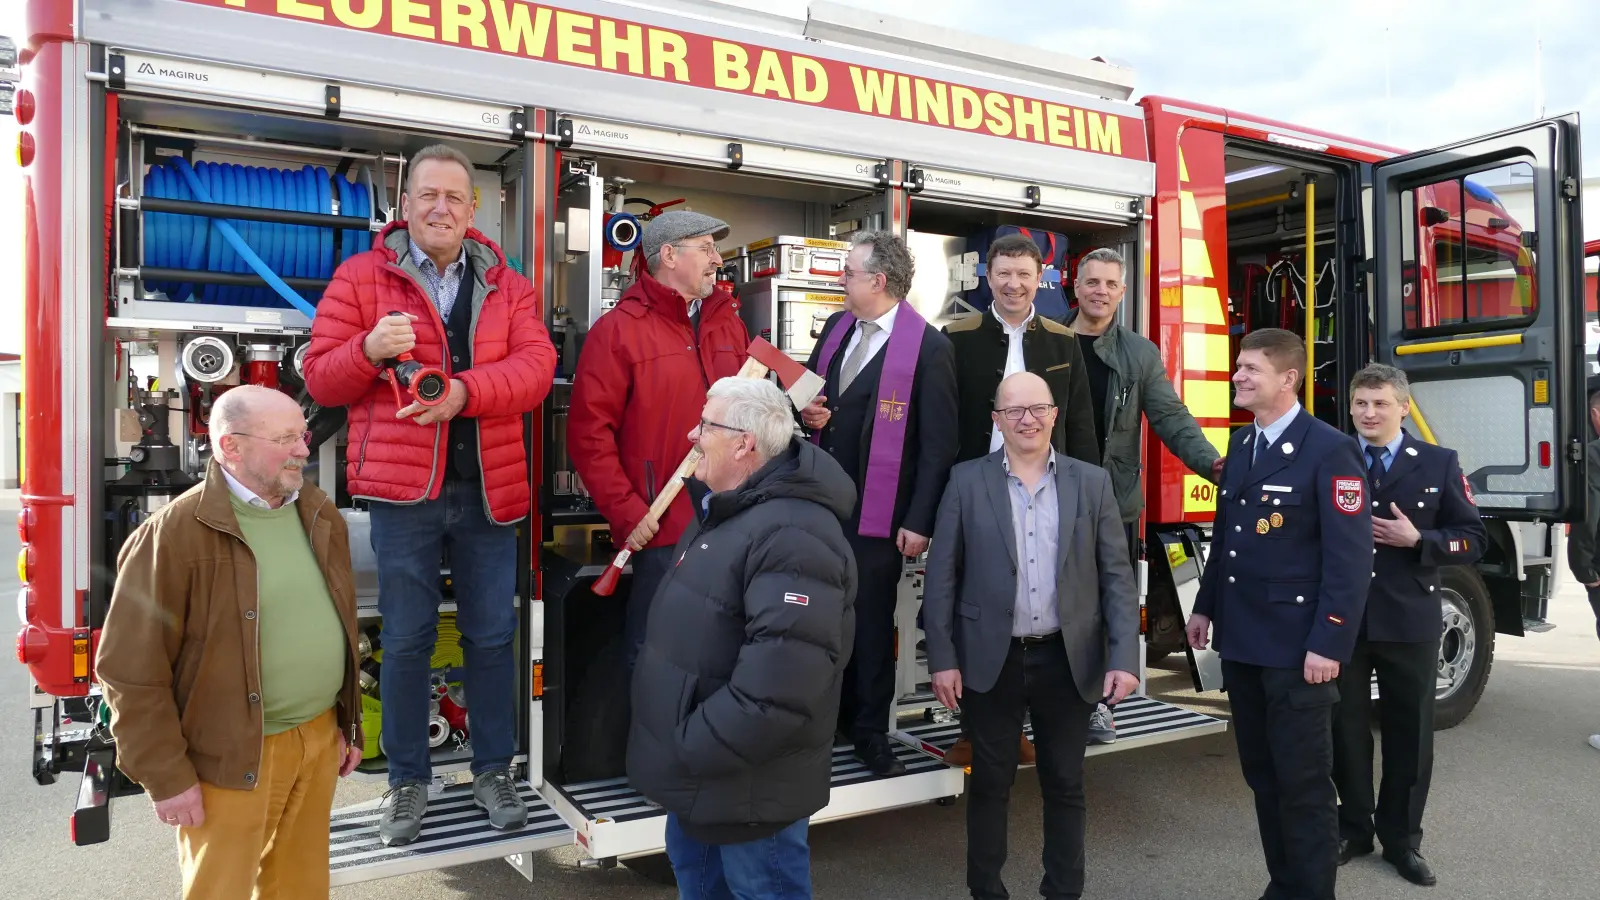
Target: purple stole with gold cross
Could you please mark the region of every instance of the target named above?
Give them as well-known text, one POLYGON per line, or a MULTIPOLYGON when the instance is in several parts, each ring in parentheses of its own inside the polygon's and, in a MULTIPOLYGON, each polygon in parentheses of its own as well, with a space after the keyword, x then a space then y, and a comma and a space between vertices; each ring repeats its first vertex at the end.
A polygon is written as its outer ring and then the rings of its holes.
MULTIPOLYGON (((899 483, 907 424, 907 416, 915 372, 926 324, 924 318, 907 302, 902 299, 884 352, 885 357, 878 382, 876 405, 865 480, 862 492, 859 535, 889 538, 899 483)), ((848 310, 831 331, 823 346, 818 360, 819 374, 826 378, 832 360, 857 320, 848 310)), ((820 429, 812 437, 813 443, 821 443, 820 429)))

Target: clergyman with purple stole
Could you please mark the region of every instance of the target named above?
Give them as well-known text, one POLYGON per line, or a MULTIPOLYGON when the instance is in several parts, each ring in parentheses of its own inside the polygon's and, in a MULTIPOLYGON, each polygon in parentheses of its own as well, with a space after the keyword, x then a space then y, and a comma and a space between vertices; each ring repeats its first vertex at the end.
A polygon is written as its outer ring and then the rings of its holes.
POLYGON ((957 390, 953 350, 948 338, 927 323, 907 299, 915 264, 903 239, 883 230, 856 236, 839 280, 845 291, 845 310, 829 318, 807 365, 825 378, 824 394, 800 413, 812 439, 840 463, 858 487, 857 507, 846 533, 858 564, 857 625, 851 660, 845 673, 839 731, 854 744, 856 757, 876 775, 902 774, 888 734, 895 683, 894 626, 897 588, 907 558, 918 558, 926 549, 947 477, 958 453, 957 390))

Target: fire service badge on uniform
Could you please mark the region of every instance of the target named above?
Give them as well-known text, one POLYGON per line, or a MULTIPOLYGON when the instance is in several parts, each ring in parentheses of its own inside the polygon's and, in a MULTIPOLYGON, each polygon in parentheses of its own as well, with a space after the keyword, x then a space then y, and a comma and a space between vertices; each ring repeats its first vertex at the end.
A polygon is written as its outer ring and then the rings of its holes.
POLYGON ((1333 491, 1336 507, 1345 514, 1353 515, 1358 513, 1362 510, 1364 502, 1364 482, 1358 478, 1334 478, 1333 483, 1333 491))

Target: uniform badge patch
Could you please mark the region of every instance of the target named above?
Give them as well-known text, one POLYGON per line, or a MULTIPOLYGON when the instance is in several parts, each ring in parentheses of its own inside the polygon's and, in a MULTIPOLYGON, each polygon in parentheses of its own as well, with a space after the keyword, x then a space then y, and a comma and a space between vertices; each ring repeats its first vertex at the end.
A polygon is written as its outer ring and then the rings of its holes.
POLYGON ((1270 516, 1270 525, 1275 528, 1282 527, 1285 522, 1281 513, 1275 512, 1270 516))
POLYGON ((1265 518, 1261 518, 1256 524, 1256 532, 1259 534, 1267 534, 1270 529, 1269 521, 1265 518))
POLYGON ((1344 624, 1344 619, 1335 615, 1327 615, 1327 620, 1334 625, 1341 626, 1344 624))
POLYGON ((1475 497, 1467 480, 1463 472, 1461 477, 1466 498, 1472 505, 1476 506, 1476 502, 1475 497))
POLYGON ((784 602, 804 606, 809 605, 809 596, 804 594, 792 593, 785 593, 783 598, 784 602))
POLYGON ((1334 478, 1333 483, 1333 497, 1337 508, 1342 512, 1349 515, 1355 515, 1363 509, 1365 484, 1360 478, 1334 478))

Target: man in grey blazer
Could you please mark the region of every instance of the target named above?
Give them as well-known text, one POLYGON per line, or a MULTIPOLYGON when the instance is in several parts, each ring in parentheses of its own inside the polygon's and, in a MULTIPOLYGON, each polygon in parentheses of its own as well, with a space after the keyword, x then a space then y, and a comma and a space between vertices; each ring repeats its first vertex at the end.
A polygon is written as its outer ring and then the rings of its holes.
POLYGON ((1007 803, 1017 767, 1024 715, 1031 712, 1044 809, 1044 898, 1080 898, 1083 889, 1085 821, 1083 762, 1090 714, 1101 699, 1114 705, 1138 686, 1138 597, 1117 502, 1105 470, 1053 452, 1050 441, 1058 412, 1045 381, 1024 371, 1001 382, 992 416, 1003 435, 1003 449, 953 467, 938 513, 927 566, 924 613, 928 660, 936 695, 948 708, 960 708, 974 749, 968 803, 967 883, 974 900, 1001 900, 1008 896, 1000 875, 1006 856, 1007 803))

